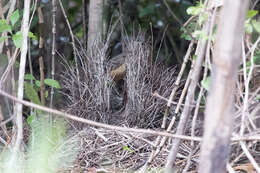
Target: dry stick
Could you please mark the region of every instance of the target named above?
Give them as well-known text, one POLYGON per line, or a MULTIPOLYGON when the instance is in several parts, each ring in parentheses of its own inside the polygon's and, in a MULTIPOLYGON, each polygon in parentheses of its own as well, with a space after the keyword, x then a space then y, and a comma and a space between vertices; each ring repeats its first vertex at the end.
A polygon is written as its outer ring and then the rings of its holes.
POLYGON ((33 6, 32 4, 33 8, 33 13, 32 11, 31 17, 29 21, 29 26, 31 26, 32 21, 34 17, 35 12, 36 12, 38 0, 34 0, 36 1, 33 1, 33 6))
MULTIPOLYGON (((195 132, 195 127, 198 114, 201 101, 201 99, 203 95, 204 88, 202 87, 201 87, 197 101, 196 106, 194 113, 194 115, 192 121, 191 136, 194 136, 195 132)), ((187 162, 185 168, 183 170, 184 173, 186 173, 188 170, 190 166, 193 152, 192 153, 192 149, 191 152, 189 154, 187 162)), ((207 62, 204 70, 204 72, 203 79, 201 80, 205 80, 207 76, 207 70, 208 72, 207 64, 207 62)), ((193 149, 195 145, 193 140, 192 142, 191 140, 191 148, 193 149)), ((209 46, 208 44, 207 51, 207 57, 208 55, 208 50, 209 46)), ((209 42, 208 43, 209 45, 209 42)))
MULTIPOLYGON (((245 53, 243 53, 243 69, 245 81, 245 92, 243 108, 241 120, 240 136, 243 136, 245 128, 245 121, 246 113, 248 113, 248 105, 249 87, 249 83, 252 76, 252 74, 254 67, 254 53, 257 46, 260 40, 260 38, 259 36, 257 40, 252 47, 251 54, 251 65, 249 71, 248 76, 246 76, 246 58, 245 53)), ((246 145, 244 142, 240 142, 240 145, 245 154, 248 158, 251 163, 258 172, 260 172, 260 169, 258 165, 248 150, 246 145)), ((244 46, 242 41, 242 45, 243 51, 244 52, 244 46)))
POLYGON ((70 34, 72 42, 73 51, 74 59, 75 57, 75 62, 76 66, 77 74, 79 77, 78 64, 76 56, 77 55, 76 53, 76 49, 74 35, 70 24, 64 8, 62 3, 61 0, 59 0, 59 2, 61 9, 66 21, 66 23, 68 27, 70 34))
MULTIPOLYGON (((193 59, 192 61, 191 70, 190 70, 187 78, 183 89, 180 97, 178 101, 178 103, 175 110, 175 114, 179 113, 180 108, 182 104, 186 94, 191 81, 191 74, 193 73, 193 69, 195 61, 193 59)), ((197 51, 199 50, 197 46, 195 54, 197 55, 198 54, 197 51)), ((198 23, 196 27, 195 30, 198 26, 198 23)), ((190 52, 192 50, 192 46, 191 48, 190 52)), ((195 42, 193 39, 192 42, 195 42)), ((188 60, 189 59, 185 60, 188 61, 188 60)))
MULTIPOLYGON (((260 38, 259 36, 257 40, 252 47, 251 54, 251 65, 249 71, 248 76, 246 76, 246 58, 244 53, 243 54, 243 69, 245 81, 245 94, 243 103, 243 108, 241 120, 240 136, 243 136, 245 128, 245 122, 246 112, 248 116, 248 106, 249 88, 249 84, 252 77, 252 75, 254 67, 254 53, 257 46, 260 40, 260 38)), ((244 49, 244 45, 242 42, 242 49, 243 47, 244 49)), ((243 48, 243 52, 244 52, 244 50, 243 48)))
MULTIPOLYGON (((57 7, 56 0, 52 0, 52 49, 51 56, 52 54, 51 64, 52 68, 51 69, 51 77, 53 81, 55 78, 55 63, 56 47, 56 17, 57 7)), ((51 87, 50 98, 50 108, 53 108, 53 101, 54 93, 54 89, 55 88, 51 87)), ((52 115, 49 115, 49 121, 52 122, 52 115)))
POLYGON ((48 108, 44 106, 39 105, 20 99, 9 94, 2 90, 0 90, 0 95, 2 95, 8 98, 24 105, 30 107, 37 109, 53 114, 76 121, 80 122, 93 126, 110 129, 113 130, 117 130, 126 132, 143 133, 155 135, 160 136, 165 136, 169 137, 178 138, 185 140, 190 140, 201 141, 201 138, 199 137, 193 137, 182 135, 177 135, 170 133, 159 131, 152 130, 146 129, 140 129, 123 127, 115 126, 97 122, 90 120, 78 117, 74 115, 62 112, 54 109, 48 108))
MULTIPOLYGON (((158 155, 168 138, 164 136, 163 138, 162 136, 162 139, 158 136, 156 140, 155 145, 156 149, 153 149, 150 155, 150 156, 144 166, 141 168, 140 173, 145 173, 148 167, 152 162, 154 158, 158 155), (159 144, 160 142, 160 146, 159 144)), ((173 117, 168 127, 167 128, 167 132, 170 132, 175 122, 176 117, 173 117)))
POLYGON ((230 173, 235 173, 235 172, 229 163, 227 163, 227 171, 230 173))
MULTIPOLYGON (((201 87, 197 101, 195 111, 194 110, 194 115, 192 121, 191 136, 194 136, 195 134, 195 127, 198 114, 200 106, 201 100, 201 99, 203 95, 204 88, 202 87, 201 87)), ((210 65, 210 54, 211 40, 207 42, 207 47, 205 61, 204 60, 205 64, 203 77, 202 81, 206 80, 208 72, 208 65, 210 65)), ((216 13, 217 8, 215 8, 213 12, 212 22, 211 23, 209 37, 210 38, 212 37, 213 29, 215 21, 216 13)), ((187 172, 190 166, 193 152, 191 151, 189 154, 189 156, 185 167, 183 171, 185 173, 187 172)), ((191 141, 191 148, 194 148, 195 144, 194 145, 194 141, 191 141)))
POLYGON ((175 109, 175 114, 178 114, 180 109, 181 105, 183 105, 183 101, 187 92, 189 85, 190 85, 192 72, 193 71, 194 61, 192 61, 192 65, 188 75, 183 89, 180 97, 178 101, 178 103, 175 109))
POLYGON ((166 121, 168 116, 169 109, 175 96, 177 90, 180 84, 182 76, 186 67, 186 65, 190 56, 194 43, 194 40, 192 40, 189 45, 188 49, 185 55, 183 63, 180 71, 174 84, 173 89, 170 95, 167 105, 164 115, 163 122, 162 121, 162 126, 164 129, 166 125, 166 121))
MULTIPOLYGON (((190 113, 191 110, 189 105, 191 105, 194 100, 194 95, 197 83, 198 82, 202 64, 207 44, 206 45, 207 41, 206 41, 201 38, 198 45, 199 49, 199 53, 197 58, 195 62, 193 73, 191 75, 191 81, 186 98, 185 103, 184 109, 180 117, 180 121, 178 126, 177 128, 177 132, 176 134, 180 135, 184 133, 187 121, 189 117, 190 113)), ((173 142, 172 147, 168 156, 167 162, 166 165, 166 170, 165 168, 166 173, 170 173, 172 172, 172 168, 174 164, 178 151, 179 146, 181 141, 180 139, 175 139, 173 142)), ((208 35, 209 31, 210 20, 207 20, 203 28, 203 29, 208 35)))
MULTIPOLYGON (((57 116, 58 116, 66 118, 83 123, 93 126, 109 129, 113 130, 117 130, 127 132, 141 133, 154 135, 159 136, 164 136, 168 137, 177 138, 185 140, 192 140, 196 141, 201 142, 202 138, 200 137, 192 137, 184 135, 179 135, 165 132, 152 130, 146 129, 140 129, 123 127, 117 126, 109 125, 78 117, 74 115, 66 113, 53 109, 30 102, 20 99, 11 95, 0 89, 0 95, 4 96, 14 101, 22 104, 26 106, 41 110, 45 112, 51 113, 57 116)), ((236 137, 234 137, 230 140, 234 142, 245 141, 254 141, 259 140, 260 142, 260 138, 259 134, 254 136, 236 137)))
MULTIPOLYGON (((18 97, 16 98, 20 99, 23 99, 24 92, 24 77, 25 71, 26 59, 28 44, 28 38, 29 24, 30 4, 30 0, 24 0, 24 10, 23 14, 22 27, 21 27, 23 38, 21 50, 20 65, 19 70, 18 89, 17 93, 18 97)), ((23 125, 22 110, 23 106, 21 103, 17 102, 16 101, 15 109, 16 121, 17 131, 17 135, 15 143, 14 150, 15 153, 19 151, 20 145, 22 141, 23 137, 23 125)))
POLYGON ((9 61, 8 65, 5 71, 2 75, 0 81, 0 88, 1 90, 3 86, 3 82, 4 84, 13 66, 18 55, 17 55, 19 50, 20 49, 16 48, 14 53, 10 60, 9 61))
MULTIPOLYGON (((194 136, 195 132, 195 127, 198 114, 200 106, 201 100, 201 99, 203 95, 204 88, 202 87, 201 87, 197 101, 196 106, 194 113, 194 115, 192 121, 191 136, 194 136)), ((193 153, 192 150, 191 150, 189 154, 185 168, 183 170, 184 173, 186 173, 188 170, 190 166, 192 158, 193 153)), ((207 63, 204 64, 206 64, 205 67, 203 77, 202 81, 206 79, 208 70, 207 63)), ((209 57, 209 52, 210 42, 208 42, 206 57, 206 59, 208 55, 209 57)), ((193 149, 195 145, 193 140, 192 142, 191 140, 191 148, 193 149)))
MULTIPOLYGON (((158 97, 158 98, 163 100, 167 102, 169 102, 169 99, 166 98, 160 95, 156 92, 155 92, 151 95, 157 97, 158 97)), ((171 104, 173 104, 177 105, 178 103, 179 102, 171 101, 171 104)), ((196 104, 192 104, 194 105, 190 105, 190 107, 196 107, 196 104)), ((205 108, 205 106, 200 106, 200 108, 205 108)), ((183 106, 184 106, 184 104, 180 104, 183 106)))
MULTIPOLYGON (((35 12, 37 8, 37 0, 34 0, 32 5, 33 7, 33 11, 31 17, 29 21, 29 27, 30 27, 32 20, 34 16, 35 12)), ((31 75, 33 75, 33 71, 32 62, 31 53, 32 52, 28 51, 29 70, 31 75)), ((31 44, 29 40, 28 42, 28 50, 32 49, 31 48, 31 44)), ((33 84, 33 79, 32 80, 31 78, 30 83, 33 84)), ((33 111, 32 109, 31 112, 33 111)))
MULTIPOLYGON (((232 167, 238 160, 239 162, 239 158, 240 160, 242 156, 243 158, 244 154, 242 151, 230 164, 232 167)), ((249 143, 248 145, 249 149, 254 143, 249 143)), ((237 134, 237 136, 238 136, 238 135, 237 134)))
MULTIPOLYGON (((181 69, 178 75, 174 85, 169 100, 168 98, 167 106, 165 110, 163 119, 161 127, 162 128, 164 129, 166 127, 166 123, 168 116, 170 107, 173 102, 174 97, 178 88, 187 63, 193 47, 194 41, 192 41, 189 45, 189 47, 185 56, 184 61, 182 65, 181 69)), ((153 158, 158 154, 162 147, 160 147, 158 152, 156 151, 152 151, 150 158, 151 158, 151 161, 147 160, 150 162, 151 162, 153 158), (155 156, 154 155, 154 153, 158 153, 155 156)), ((156 140, 155 145, 158 146, 161 139, 161 138, 159 135, 158 138, 156 140)), ((173 124, 175 122, 175 118, 172 118, 170 124, 173 124)), ((167 139, 163 139, 161 142, 161 145, 163 145, 167 139)), ((148 168, 143 168, 143 170, 147 169, 148 168)), ((157 96, 156 94, 155 96, 157 96)), ((156 150, 158 150, 157 148, 156 150)), ((148 162, 147 164, 149 164, 148 162)))
POLYGON ((260 167, 259 166, 253 157, 248 150, 245 143, 241 141, 240 140, 240 144, 242 149, 249 160, 253 166, 256 170, 258 172, 260 172, 260 167))
MULTIPOLYGON (((64 17, 67 25, 69 29, 70 34, 72 42, 73 52, 74 58, 75 60, 76 70, 78 81, 79 82, 80 81, 79 76, 78 60, 76 54, 77 56, 76 52, 76 49, 74 35, 70 24, 64 8, 62 3, 61 0, 59 0, 59 3, 64 17)), ((80 90, 82 89, 80 88, 79 88, 80 90)), ((78 92, 81 93, 81 92, 82 91, 78 92)), ((86 41, 85 44, 86 46, 86 41)), ((80 85, 78 82, 79 85, 80 87, 80 85)), ((84 22, 83 23, 84 25, 84 22)))
MULTIPOLYGON (((161 127, 163 130, 166 126, 166 122, 168 117, 170 107, 173 102, 172 99, 173 101, 176 92, 178 88, 187 63, 193 47, 194 41, 192 40, 190 44, 186 54, 180 71, 174 84, 173 89, 171 93, 170 97, 167 103, 167 106, 165 110, 163 119, 161 127)), ((142 169, 141 172, 145 172, 147 168, 149 165, 159 152, 163 146, 167 139, 168 138, 164 138, 161 142, 160 147, 155 150, 152 150, 150 157, 147 162, 142 169)), ((161 138, 162 137, 158 136, 155 142, 155 146, 159 147, 158 146, 161 139, 161 138)), ((175 117, 173 117, 170 123, 173 127, 174 121, 175 123, 175 117)), ((155 93, 154 92, 154 96, 160 97, 159 94, 155 93)), ((168 127, 169 131, 170 131, 172 127, 168 127)))
POLYGON ((44 70, 43 53, 42 55, 44 42, 43 35, 43 30, 44 20, 42 10, 40 4, 39 5, 38 9, 39 25, 39 36, 40 34, 39 43, 39 50, 40 54, 39 57, 40 73, 40 83, 41 81, 40 96, 42 105, 45 105, 45 92, 44 77, 45 79, 44 74, 44 70))

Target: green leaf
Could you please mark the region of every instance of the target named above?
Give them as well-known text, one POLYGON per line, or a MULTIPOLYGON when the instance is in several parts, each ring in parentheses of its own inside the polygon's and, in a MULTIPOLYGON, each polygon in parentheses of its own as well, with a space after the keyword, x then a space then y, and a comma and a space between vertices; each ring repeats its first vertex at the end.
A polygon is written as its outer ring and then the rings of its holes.
POLYGON ((245 23, 245 29, 248 34, 252 34, 253 30, 253 26, 249 23, 245 23))
POLYGON ((40 80, 36 80, 35 83, 35 84, 37 87, 41 87, 41 83, 40 80))
POLYGON ((45 98, 48 98, 49 94, 49 92, 47 91, 45 91, 45 98))
POLYGON ((208 16, 208 14, 207 13, 203 13, 199 18, 199 24, 200 26, 207 20, 208 16))
POLYGON ((201 83, 202 87, 208 91, 209 91, 210 83, 211 79, 210 76, 208 77, 204 80, 201 81, 201 83))
POLYGON ((260 22, 255 20, 252 20, 252 25, 257 32, 260 33, 260 22))
POLYGON ((28 37, 34 39, 32 40, 37 40, 36 34, 35 36, 32 32, 28 32, 28 37))
POLYGON ((25 74, 24 77, 25 80, 35 80, 35 77, 31 74, 25 74))
POLYGON ((201 30, 196 30, 195 32, 194 30, 193 36, 194 34, 195 38, 200 39, 200 38, 205 41, 208 39, 208 36, 206 32, 201 30))
POLYGON ((134 151, 127 146, 123 146, 123 150, 128 151, 131 153, 134 153, 134 151))
POLYGON ((8 38, 7 36, 4 36, 0 37, 0 43, 4 41, 8 38))
POLYGON ((51 79, 45 79, 44 82, 45 84, 51 87, 59 89, 61 88, 59 82, 55 80, 51 79))
POLYGON ((190 6, 192 7, 189 7, 186 11, 188 15, 192 15, 195 16, 200 14, 201 10, 200 8, 195 6, 190 6))
POLYGON ((11 32, 11 30, 12 30, 10 25, 8 25, 6 20, 0 20, 0 33, 5 32, 3 31, 11 32))
POLYGON ((17 48, 21 48, 23 39, 23 36, 21 31, 19 31, 13 35, 12 38, 12 39, 14 43, 17 48))
POLYGON ((29 125, 33 124, 32 123, 35 119, 35 114, 32 114, 28 116, 26 120, 29 125))
POLYGON ((204 8, 204 5, 202 3, 198 3, 196 6, 192 6, 188 8, 187 7, 186 13, 187 11, 187 14, 195 16, 200 14, 201 13, 203 8, 204 8))
POLYGON ((247 14, 247 18, 252 18, 258 14, 258 11, 256 10, 249 10, 247 14))
POLYGON ((17 11, 14 11, 10 17, 11 24, 13 25, 19 20, 20 16, 19 14, 19 10, 15 10, 17 11))
POLYGON ((35 89, 34 90, 33 84, 27 83, 29 82, 24 82, 24 89, 26 97, 32 102, 36 104, 40 104, 39 105, 41 104, 38 94, 35 89))

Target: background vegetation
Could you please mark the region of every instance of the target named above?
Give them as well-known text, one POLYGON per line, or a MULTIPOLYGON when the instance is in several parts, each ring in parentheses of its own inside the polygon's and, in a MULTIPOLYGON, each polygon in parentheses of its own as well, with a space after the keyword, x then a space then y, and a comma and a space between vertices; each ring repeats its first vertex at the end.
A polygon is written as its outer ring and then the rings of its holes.
POLYGON ((189 0, 34 0, 0 0, 0 116, 2 152, 0 172, 16 172, 20 169, 24 172, 57 172, 74 171, 78 172, 119 171, 141 171, 170 172, 174 171, 185 172, 192 172, 196 170, 200 172, 233 172, 238 170, 260 172, 259 161, 259 127, 259 64, 260 54, 259 43, 260 24, 258 11, 260 7, 258 0, 242 1, 220 0, 193 1, 189 0), (64 120, 59 119, 56 115, 63 116, 64 120), (199 153, 201 161, 199 166, 199 153))

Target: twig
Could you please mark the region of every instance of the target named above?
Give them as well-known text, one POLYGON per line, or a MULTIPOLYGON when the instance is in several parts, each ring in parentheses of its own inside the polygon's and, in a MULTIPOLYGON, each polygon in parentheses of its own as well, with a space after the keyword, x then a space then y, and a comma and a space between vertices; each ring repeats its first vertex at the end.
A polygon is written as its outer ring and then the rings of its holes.
POLYGON ((45 79, 44 72, 44 67, 43 56, 42 51, 44 43, 43 35, 43 31, 44 19, 41 6, 40 7, 40 3, 38 8, 37 12, 38 10, 39 26, 39 53, 40 51, 39 58, 40 74, 40 80, 41 84, 40 91, 40 96, 42 105, 45 105, 45 92, 44 77, 45 79))
MULTIPOLYGON (((56 47, 56 17, 57 7, 56 0, 52 0, 52 47, 51 56, 52 54, 51 63, 51 77, 53 81, 55 78, 55 63, 56 47)), ((53 108, 53 101, 54 93, 54 89, 55 88, 51 87, 50 96, 50 108, 53 108)), ((49 115, 49 121, 52 122, 52 115, 49 115)))
MULTIPOLYGON (((78 65, 76 53, 76 49, 74 35, 70 24, 64 8, 62 3, 61 0, 59 0, 59 3, 63 14, 66 21, 66 23, 70 32, 71 39, 72 41, 73 53, 75 60, 76 66, 77 71, 78 69, 77 65, 78 65)), ((79 73, 78 70, 77 73, 79 73)))
POLYGON ((183 103, 183 101, 184 99, 190 84, 191 80, 191 73, 192 75, 194 60, 192 63, 192 66, 187 77, 185 84, 180 97, 178 101, 178 103, 175 110, 175 114, 179 113, 180 108, 183 103))
POLYGON ((1 77, 0 82, 0 88, 3 88, 3 82, 4 84, 13 66, 18 55, 17 55, 19 50, 20 49, 16 48, 14 53, 10 60, 9 61, 8 65, 5 71, 1 77))
MULTIPOLYGON (((24 7, 23 18, 22 27, 21 27, 23 38, 21 50, 20 64, 19 71, 18 87, 17 98, 19 99, 23 99, 24 92, 24 78, 26 61, 26 57, 28 49, 28 42, 27 44, 28 38, 29 25, 30 6, 30 0, 25 0, 24 3, 24 7)), ((23 106, 21 103, 17 102, 16 101, 15 110, 16 119, 17 131, 17 135, 15 144, 14 148, 14 152, 18 152, 23 138, 23 127, 22 110, 23 106)))
MULTIPOLYGON (((181 116, 180 115, 181 118, 179 124, 177 128, 177 134, 183 134, 184 131, 186 126, 186 123, 189 117, 191 109, 190 109, 189 105, 191 105, 194 99, 194 95, 197 83, 198 82, 202 64, 204 57, 205 52, 207 44, 206 43, 208 42, 201 40, 200 39, 198 49, 199 47, 199 53, 194 66, 194 70, 191 76, 191 83, 186 97, 184 109, 181 116)), ((166 165, 166 173, 168 173, 172 172, 172 168, 174 164, 174 162, 176 158, 179 146, 179 145, 181 141, 180 139, 176 139, 173 143, 169 154, 168 157, 166 165)), ((205 23, 203 31, 204 30, 207 33, 209 33, 210 25, 210 20, 209 20, 205 23)))
POLYGON ((244 142, 240 142, 240 145, 245 154, 253 166, 256 170, 258 172, 260 172, 260 168, 255 160, 248 150, 245 143, 244 142))
POLYGON ((180 85, 181 79, 183 74, 186 67, 186 65, 190 56, 194 43, 194 41, 190 41, 192 42, 190 43, 187 51, 185 55, 183 63, 180 71, 174 84, 173 89, 170 95, 169 100, 167 104, 167 107, 170 107, 171 105, 171 103, 169 103, 173 100, 179 85, 180 85))
POLYGON ((14 115, 5 120, 0 123, 0 126, 2 126, 6 124, 14 119, 14 115))
POLYGON ((227 169, 229 173, 235 173, 235 172, 229 163, 227 165, 227 169))
MULTIPOLYGON (((164 136, 186 140, 192 140, 200 142, 202 138, 200 137, 192 137, 184 135, 180 135, 159 131, 144 129, 131 128, 115 126, 97 122, 82 118, 76 116, 71 114, 66 113, 53 109, 30 102, 20 99, 11 95, 0 89, 0 95, 7 97, 7 98, 19 103, 23 104, 23 105, 37 109, 54 114, 58 116, 70 119, 76 121, 84 123, 89 125, 108 129, 112 130, 116 130, 128 132, 141 133, 155 135, 160 136, 164 136)), ((249 136, 241 137, 237 136, 232 138, 231 141, 235 142, 242 141, 254 141, 259 140, 260 142, 260 138, 259 134, 254 136, 249 136)))
POLYGON ((41 110, 49 113, 76 121, 80 122, 93 126, 100 127, 113 130, 117 130, 126 132, 143 133, 149 134, 157 136, 164 136, 182 139, 184 140, 188 140, 201 141, 201 137, 192 137, 184 135, 178 135, 170 133, 159 131, 151 130, 147 129, 143 129, 131 128, 115 126, 97 122, 82 118, 76 116, 71 114, 66 113, 53 109, 43 106, 35 104, 31 102, 26 101, 13 96, 9 94, 2 90, 0 90, 0 95, 2 95, 14 101, 22 104, 26 106, 41 110))
MULTIPOLYGON (((143 167, 141 168, 140 173, 145 173, 148 167, 152 162, 154 158, 158 155, 168 138, 164 136, 165 137, 158 136, 155 143, 156 149, 153 149, 151 153, 149 158, 143 167)), ((170 132, 175 122, 176 117, 173 117, 167 129, 167 132, 170 132)))
MULTIPOLYGON (((251 64, 249 71, 248 76, 246 76, 246 60, 245 53, 244 53, 243 54, 243 69, 245 81, 245 94, 243 104, 243 110, 241 119, 241 123, 240 136, 242 136, 244 132, 245 128, 245 122, 246 112, 248 116, 248 106, 249 88, 249 84, 252 77, 252 75, 254 67, 254 53, 257 46, 260 41, 260 37, 259 36, 257 40, 252 47, 251 52, 251 56, 250 60, 251 64)), ((242 49, 244 47, 242 43, 242 49)), ((244 51, 244 49, 243 50, 243 53, 244 51)))

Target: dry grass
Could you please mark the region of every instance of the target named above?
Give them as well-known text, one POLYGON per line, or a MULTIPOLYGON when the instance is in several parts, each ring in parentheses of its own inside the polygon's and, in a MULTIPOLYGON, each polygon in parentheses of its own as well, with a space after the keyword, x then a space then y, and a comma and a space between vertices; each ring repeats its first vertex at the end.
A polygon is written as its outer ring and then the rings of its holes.
POLYGON ((120 59, 117 57, 108 60, 107 54, 109 41, 103 42, 97 42, 93 47, 92 51, 88 53, 82 50, 78 51, 78 57, 80 61, 77 68, 75 64, 70 65, 66 64, 66 70, 62 76, 63 86, 66 90, 64 93, 67 100, 67 105, 70 112, 81 117, 110 124, 125 124, 126 126, 151 127, 159 127, 160 122, 158 121, 162 116, 165 106, 165 102, 154 97, 151 95, 155 91, 166 98, 170 93, 171 87, 174 83, 175 77, 175 68, 165 68, 161 63, 151 61, 151 46, 149 41, 144 40, 141 39, 142 35, 138 35, 137 37, 125 41, 126 52, 124 52, 124 57, 120 59), (118 66, 121 62, 126 64, 126 74, 123 83, 115 83, 111 78, 108 71, 114 66, 118 66))

